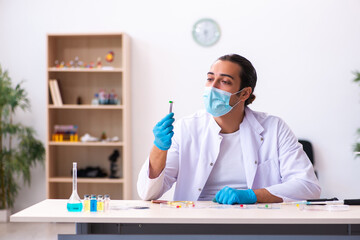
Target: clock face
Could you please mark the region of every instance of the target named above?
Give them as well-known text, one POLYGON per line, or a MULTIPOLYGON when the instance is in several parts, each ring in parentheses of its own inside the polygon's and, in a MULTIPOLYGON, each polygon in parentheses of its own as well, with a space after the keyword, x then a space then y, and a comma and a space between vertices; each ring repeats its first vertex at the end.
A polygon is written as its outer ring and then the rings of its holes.
POLYGON ((211 46, 218 42, 219 39, 221 34, 220 33, 220 29, 218 25, 214 20, 206 18, 207 19, 202 19, 195 23, 193 29, 192 34, 195 41, 202 46, 207 46, 205 47, 211 46))

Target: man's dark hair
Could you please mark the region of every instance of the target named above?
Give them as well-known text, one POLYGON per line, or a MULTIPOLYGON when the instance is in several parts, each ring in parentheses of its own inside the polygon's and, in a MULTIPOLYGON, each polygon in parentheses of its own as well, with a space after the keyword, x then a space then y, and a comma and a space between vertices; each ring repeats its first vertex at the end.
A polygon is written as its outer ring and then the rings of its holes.
POLYGON ((250 97, 245 101, 245 105, 247 105, 253 102, 255 98, 255 95, 253 94, 256 84, 257 80, 257 76, 256 71, 251 62, 247 59, 246 58, 236 54, 228 54, 230 55, 225 55, 218 58, 218 60, 225 61, 229 61, 235 63, 239 65, 241 69, 240 72, 240 78, 241 82, 239 91, 240 90, 246 87, 251 87, 252 91, 250 97))

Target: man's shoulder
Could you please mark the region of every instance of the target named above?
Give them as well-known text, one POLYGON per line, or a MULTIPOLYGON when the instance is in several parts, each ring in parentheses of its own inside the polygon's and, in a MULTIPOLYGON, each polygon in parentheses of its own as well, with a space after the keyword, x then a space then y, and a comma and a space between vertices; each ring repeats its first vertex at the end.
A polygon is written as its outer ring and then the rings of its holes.
POLYGON ((184 126, 188 126, 193 125, 191 126, 198 125, 204 125, 204 123, 207 123, 211 118, 211 116, 205 111, 207 110, 201 109, 203 110, 199 110, 196 112, 187 116, 183 117, 179 120, 177 124, 184 126))
POLYGON ((205 109, 200 109, 202 110, 199 110, 189 115, 182 118, 183 121, 196 121, 203 120, 209 118, 209 114, 207 113, 205 109))
POLYGON ((273 115, 270 114, 265 112, 255 111, 249 108, 248 109, 248 110, 254 117, 262 126, 267 126, 265 125, 271 124, 271 125, 275 123, 282 123, 284 122, 280 117, 273 115))

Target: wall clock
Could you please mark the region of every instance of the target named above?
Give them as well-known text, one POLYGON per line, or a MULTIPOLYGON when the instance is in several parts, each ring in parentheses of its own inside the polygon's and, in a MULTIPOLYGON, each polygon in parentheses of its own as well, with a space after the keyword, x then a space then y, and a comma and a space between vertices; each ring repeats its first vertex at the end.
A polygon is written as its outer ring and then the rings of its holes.
POLYGON ((220 38, 221 34, 219 25, 213 20, 208 18, 203 18, 205 19, 201 19, 194 24, 192 32, 193 38, 198 44, 205 47, 209 47, 212 46, 218 42, 220 38))

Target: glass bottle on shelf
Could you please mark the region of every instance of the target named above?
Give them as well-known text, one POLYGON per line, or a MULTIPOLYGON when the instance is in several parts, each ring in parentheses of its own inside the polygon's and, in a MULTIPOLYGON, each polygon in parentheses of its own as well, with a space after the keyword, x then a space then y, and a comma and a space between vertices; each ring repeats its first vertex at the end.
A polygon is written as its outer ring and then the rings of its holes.
POLYGON ((115 91, 116 90, 112 89, 108 96, 109 96, 108 104, 114 105, 115 103, 116 105, 115 98, 115 94, 116 96, 115 91))
POLYGON ((81 212, 83 207, 83 205, 79 196, 77 192, 77 163, 75 162, 73 162, 73 190, 71 195, 67 203, 67 210, 70 212, 81 212))
POLYGON ((115 94, 114 97, 114 104, 116 105, 120 105, 120 99, 119 99, 117 94, 115 94))
POLYGON ((94 105, 99 105, 99 95, 100 94, 96 93, 95 92, 94 97, 92 100, 91 104, 94 105))
POLYGON ((99 94, 99 104, 102 105, 107 104, 107 95, 105 91, 106 90, 100 89, 99 94))

